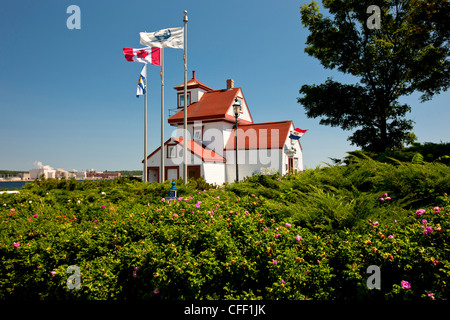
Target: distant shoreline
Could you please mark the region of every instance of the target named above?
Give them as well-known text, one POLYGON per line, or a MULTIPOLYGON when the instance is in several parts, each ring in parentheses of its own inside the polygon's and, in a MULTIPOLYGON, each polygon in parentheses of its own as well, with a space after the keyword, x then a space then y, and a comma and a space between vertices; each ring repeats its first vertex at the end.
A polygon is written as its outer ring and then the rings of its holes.
MULTIPOLYGON (((26 180, 22 179, 17 179, 15 180, 0 180, 0 187, 0 193, 4 193, 5 191, 1 189, 16 190, 21 190, 24 185, 28 183, 32 183, 36 181, 43 181, 39 179, 30 179, 26 180)), ((90 181, 106 181, 115 180, 116 178, 111 179, 103 178, 87 178, 80 180, 76 180, 77 182, 90 181)), ((70 181, 70 179, 66 179, 66 181, 70 181)), ((56 178, 51 178, 54 179, 56 178)))

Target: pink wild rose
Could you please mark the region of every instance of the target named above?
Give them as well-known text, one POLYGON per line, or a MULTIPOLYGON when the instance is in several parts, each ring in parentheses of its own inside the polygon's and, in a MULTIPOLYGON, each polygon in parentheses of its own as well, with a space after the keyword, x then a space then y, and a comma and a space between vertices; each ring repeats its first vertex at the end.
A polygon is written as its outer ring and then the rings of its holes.
POLYGON ((404 289, 410 289, 411 287, 411 285, 408 281, 402 280, 401 285, 404 289))
POLYGON ((420 209, 416 211, 416 215, 420 216, 421 215, 422 215, 427 211, 424 209, 420 209))

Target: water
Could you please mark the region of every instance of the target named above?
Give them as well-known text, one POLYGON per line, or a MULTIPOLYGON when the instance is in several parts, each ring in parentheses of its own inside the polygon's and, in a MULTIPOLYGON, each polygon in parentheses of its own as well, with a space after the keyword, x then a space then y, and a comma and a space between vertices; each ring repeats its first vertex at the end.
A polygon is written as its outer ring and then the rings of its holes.
POLYGON ((5 188, 11 190, 17 189, 21 189, 28 181, 0 181, 0 190, 5 188))

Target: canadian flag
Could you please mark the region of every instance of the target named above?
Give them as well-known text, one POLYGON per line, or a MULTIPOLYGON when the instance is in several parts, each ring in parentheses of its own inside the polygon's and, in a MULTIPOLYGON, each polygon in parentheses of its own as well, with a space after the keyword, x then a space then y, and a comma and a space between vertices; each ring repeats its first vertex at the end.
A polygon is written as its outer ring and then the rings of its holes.
POLYGON ((139 49, 127 48, 123 48, 123 51, 125 55, 125 59, 128 61, 133 61, 143 63, 156 65, 160 66, 161 56, 160 48, 154 47, 146 47, 144 48, 139 49))

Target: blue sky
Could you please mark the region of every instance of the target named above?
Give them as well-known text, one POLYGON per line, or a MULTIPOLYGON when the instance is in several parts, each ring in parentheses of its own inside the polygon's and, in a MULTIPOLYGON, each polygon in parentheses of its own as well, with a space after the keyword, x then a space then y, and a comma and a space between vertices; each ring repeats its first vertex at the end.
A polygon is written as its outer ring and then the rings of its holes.
MULTIPOLYGON (((183 10, 188 10, 188 80, 195 69, 197 79, 214 89, 226 88, 226 79, 232 78, 243 91, 255 122, 293 120, 296 127, 310 130, 301 138, 305 167, 314 168, 322 162, 330 162, 329 157, 340 158, 356 148, 347 142, 348 133, 340 129, 319 125, 319 119, 308 119, 302 107, 297 103, 298 91, 303 84, 320 84, 330 77, 338 81, 353 82, 354 78, 323 68, 318 61, 303 52, 308 31, 301 26, 299 10, 300 5, 308 1, 229 0, 225 1, 195 0, 154 1, 58 0, 1 0, 0 12, 0 169, 21 170, 33 169, 35 160, 56 168, 72 169, 121 170, 141 169, 143 154, 143 99, 135 96, 138 77, 143 64, 125 61, 122 47, 139 48, 139 31, 153 32, 167 27, 183 27, 183 10), (67 7, 73 4, 79 6, 81 11, 81 30, 67 29, 67 7)), ((400 100, 412 106, 413 110, 407 117, 416 122, 415 131, 419 142, 447 142, 450 93, 446 92, 425 103, 420 103, 416 94, 400 100)), ((148 106, 148 152, 153 151, 160 144, 160 86, 159 67, 150 65, 148 80, 149 89, 148 106)), ((165 49, 165 102, 166 110, 165 131, 167 140, 173 129, 167 123, 167 109, 176 107, 176 94, 173 87, 183 82, 183 70, 182 49, 165 49)))

